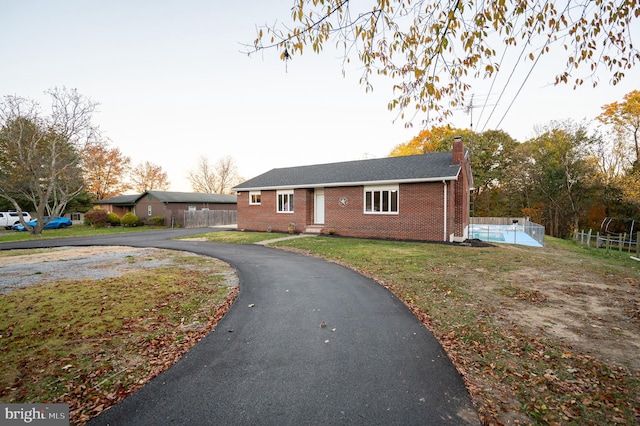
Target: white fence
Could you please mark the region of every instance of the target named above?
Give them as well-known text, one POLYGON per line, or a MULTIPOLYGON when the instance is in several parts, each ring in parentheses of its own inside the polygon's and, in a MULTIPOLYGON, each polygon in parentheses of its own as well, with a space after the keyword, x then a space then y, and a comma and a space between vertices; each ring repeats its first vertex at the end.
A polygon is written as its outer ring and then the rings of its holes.
POLYGON ((228 225, 232 225, 237 223, 237 210, 198 210, 192 211, 186 210, 184 213, 184 224, 185 228, 194 228, 215 226, 228 225))

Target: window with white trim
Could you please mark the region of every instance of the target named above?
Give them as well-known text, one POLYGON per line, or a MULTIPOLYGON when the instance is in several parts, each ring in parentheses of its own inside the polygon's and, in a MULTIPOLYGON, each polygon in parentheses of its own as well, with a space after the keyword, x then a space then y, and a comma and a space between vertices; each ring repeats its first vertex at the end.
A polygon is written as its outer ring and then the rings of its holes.
POLYGON ((277 213, 294 213, 294 190, 278 190, 277 193, 277 213))
POLYGON ((152 216, 152 206, 150 205, 148 205, 148 216, 152 216))
POLYGON ((399 192, 397 184, 392 186, 376 187, 364 187, 364 197, 365 201, 364 206, 364 212, 368 214, 398 214, 398 200, 399 192))
POLYGON ((197 207, 192 205, 190 205, 189 207, 188 205, 188 210, 189 212, 196 211, 197 209, 197 207))
POLYGON ((260 205, 261 203, 261 192, 259 191, 250 191, 249 194, 249 204, 252 205, 260 205))

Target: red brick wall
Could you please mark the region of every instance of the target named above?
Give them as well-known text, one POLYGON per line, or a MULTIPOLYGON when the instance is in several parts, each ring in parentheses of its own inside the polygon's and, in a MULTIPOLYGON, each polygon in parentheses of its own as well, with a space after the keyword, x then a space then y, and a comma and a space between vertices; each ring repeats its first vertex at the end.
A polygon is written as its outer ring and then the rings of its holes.
POLYGON ((143 220, 146 220, 153 216, 165 216, 166 210, 164 203, 152 197, 145 195, 144 197, 140 198, 136 204, 135 211, 136 216, 143 220), (150 216, 148 214, 148 206, 151 206, 152 211, 150 216))
POLYGON ((296 223, 295 228, 296 232, 303 232, 308 225, 313 223, 313 189, 295 189, 294 194, 294 213, 278 213, 276 204, 277 202, 277 193, 275 190, 265 191, 261 191, 261 205, 249 205, 249 192, 238 192, 237 209, 238 207, 238 229, 244 229, 254 231, 266 231, 270 230, 278 232, 287 232, 290 223, 296 223))
POLYGON ((107 211, 107 212, 111 212, 115 213, 119 216, 121 217, 125 214, 133 210, 132 209, 132 208, 127 206, 127 207, 120 206, 108 204, 102 204, 104 205, 100 205, 96 206, 99 207, 107 211))
POLYGON ((468 226, 469 222, 470 195, 469 192, 469 184, 465 173, 461 172, 459 179, 455 183, 455 223, 454 232, 456 237, 463 237, 465 228, 468 226))
MULTIPOLYGON (((364 186, 325 188, 324 192, 325 202, 325 232, 332 231, 339 235, 369 238, 434 241, 445 241, 443 225, 444 221, 444 190, 442 181, 433 183, 405 184, 399 186, 399 195, 398 214, 368 214, 364 212, 364 186), (341 206, 339 201, 344 196, 347 200, 346 206, 341 206)), ((261 191, 261 205, 250 205, 248 192, 238 192, 238 229, 265 231, 269 229, 280 232, 286 232, 290 222, 296 222, 296 232, 303 232, 306 226, 313 223, 313 200, 314 193, 313 189, 296 189, 294 197, 295 214, 276 213, 276 191, 261 191)), ((453 232, 453 184, 449 183, 450 200, 448 218, 449 225, 447 235, 453 232)))
POLYGON ((455 183, 455 229, 454 227, 455 236, 460 238, 467 237, 464 232, 469 223, 470 205, 470 188, 469 181, 471 172, 468 160, 463 156, 460 173, 458 179, 455 183))
POLYGON ((399 185, 398 214, 372 214, 364 212, 364 187, 351 187, 325 188, 325 231, 333 230, 338 235, 372 238, 411 240, 442 241, 444 213, 443 208, 443 188, 442 183, 423 183, 399 185), (348 201, 345 207, 340 206, 339 201, 341 197, 346 197, 348 201))
POLYGON ((470 199, 470 189, 469 182, 471 170, 467 156, 465 154, 464 146, 461 138, 455 138, 452 149, 452 163, 461 165, 461 170, 457 181, 452 184, 455 189, 452 200, 455 207, 453 212, 454 218, 453 227, 450 232, 456 237, 460 239, 467 236, 464 232, 469 223, 470 199))

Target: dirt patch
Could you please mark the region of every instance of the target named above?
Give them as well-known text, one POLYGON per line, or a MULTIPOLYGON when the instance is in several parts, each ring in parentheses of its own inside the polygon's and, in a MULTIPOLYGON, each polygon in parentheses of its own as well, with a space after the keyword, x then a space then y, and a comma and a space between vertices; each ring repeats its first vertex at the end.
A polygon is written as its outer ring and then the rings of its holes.
MULTIPOLYGON (((568 266, 566 260, 557 264, 547 263, 545 268, 525 267, 505 273, 500 281, 487 281, 473 290, 489 304, 500 308, 500 317, 516 324, 531 334, 558 340, 567 344, 576 352, 587 354, 605 363, 640 371, 640 277, 637 273, 633 276, 594 270, 579 262, 568 266)), ((483 274, 482 268, 475 271, 483 274)))
POLYGON ((42 284, 64 279, 102 279, 120 276, 134 269, 149 268, 168 266, 171 262, 171 256, 161 249, 147 248, 119 247, 120 246, 106 247, 97 246, 95 247, 64 247, 48 249, 40 249, 15 253, 13 255, 0 257, 0 294, 9 292, 15 289, 36 284, 42 284))
POLYGON ((72 259, 77 258, 82 258, 98 254, 120 252, 134 250, 130 247, 114 246, 92 246, 90 247, 62 247, 60 248, 25 250, 25 254, 5 256, 0 256, 0 267, 10 265, 22 264, 23 265, 47 262, 52 262, 72 259))

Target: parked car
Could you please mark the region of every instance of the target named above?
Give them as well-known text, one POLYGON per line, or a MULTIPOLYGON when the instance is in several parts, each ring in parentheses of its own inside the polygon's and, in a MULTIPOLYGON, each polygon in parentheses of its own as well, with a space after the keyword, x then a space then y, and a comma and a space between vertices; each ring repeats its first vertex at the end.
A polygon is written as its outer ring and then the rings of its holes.
MULTIPOLYGON (((45 223, 44 229, 57 229, 64 228, 68 227, 72 225, 72 221, 67 218, 57 216, 50 218, 49 216, 45 216, 43 219, 45 223)), ((21 224, 15 224, 12 229, 16 231, 26 231, 25 227, 21 224)), ((35 219, 26 223, 31 227, 35 227, 38 219, 35 219)))
MULTIPOLYGON (((12 228, 16 224, 20 224, 19 216, 18 212, 13 211, 9 212, 0 212, 0 227, 3 227, 8 230, 12 228)), ((24 221, 27 222, 31 220, 30 214, 26 212, 23 212, 24 221)))

